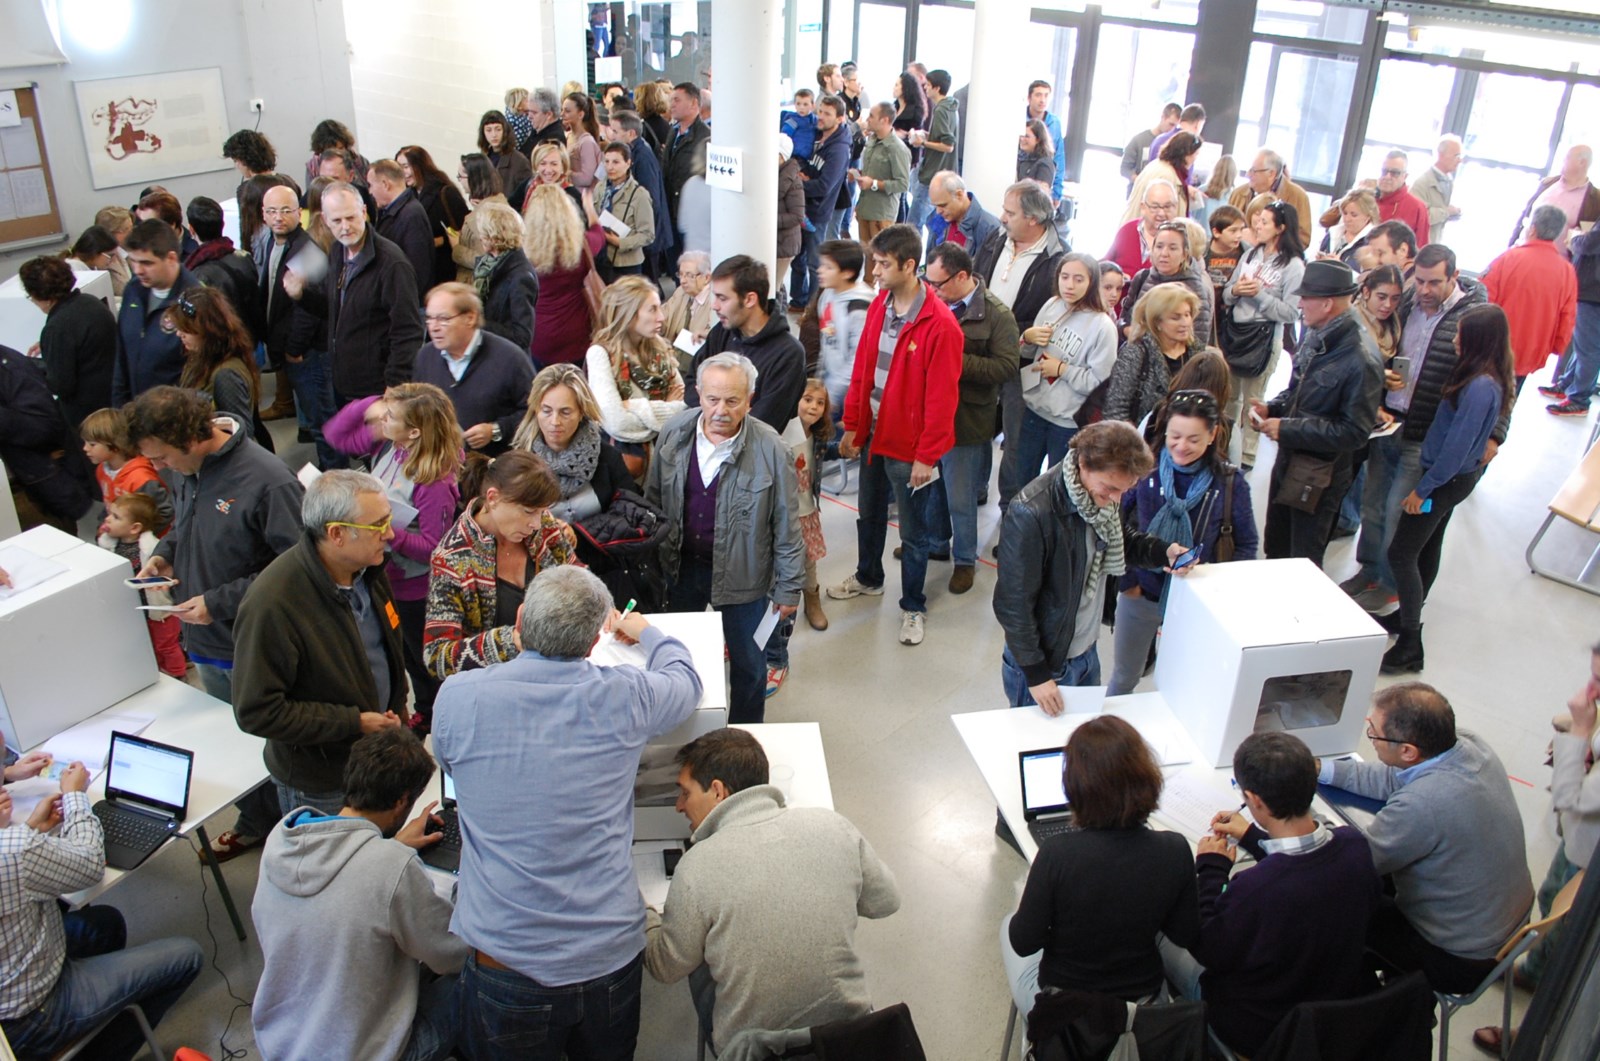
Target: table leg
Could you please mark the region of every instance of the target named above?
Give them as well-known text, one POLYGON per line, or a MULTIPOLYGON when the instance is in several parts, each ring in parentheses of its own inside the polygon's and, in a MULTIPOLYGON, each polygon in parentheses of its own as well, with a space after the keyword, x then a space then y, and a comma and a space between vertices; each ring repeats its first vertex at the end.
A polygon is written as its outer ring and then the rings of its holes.
POLYGON ((196 826, 196 834, 200 844, 202 856, 214 878, 238 939, 242 942, 246 940, 246 934, 228 886, 211 846, 209 838, 203 826, 196 826))

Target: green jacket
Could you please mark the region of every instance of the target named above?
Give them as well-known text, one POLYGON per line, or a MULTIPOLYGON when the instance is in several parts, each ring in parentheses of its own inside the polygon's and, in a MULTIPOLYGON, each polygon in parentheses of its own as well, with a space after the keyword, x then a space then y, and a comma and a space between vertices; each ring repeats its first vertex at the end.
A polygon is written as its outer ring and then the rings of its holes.
POLYGON ((909 148, 899 137, 891 135, 886 140, 868 135, 858 170, 863 176, 877 179, 881 184, 877 190, 867 187, 860 191, 855 214, 862 219, 877 222, 894 222, 898 215, 898 200, 909 188, 911 154, 909 148))
POLYGON ((977 289, 970 298, 960 319, 964 340, 962 369, 959 385, 960 398, 955 418, 955 445, 987 444, 996 433, 996 411, 1001 384, 1017 377, 1020 369, 1020 332, 1012 312, 979 279, 977 289))
MULTIPOLYGON (((959 140, 960 115, 957 101, 952 97, 946 97, 935 106, 925 142, 955 146, 959 140)), ((928 184, 935 174, 943 170, 956 170, 957 151, 943 152, 925 149, 916 177, 921 184, 928 184)))

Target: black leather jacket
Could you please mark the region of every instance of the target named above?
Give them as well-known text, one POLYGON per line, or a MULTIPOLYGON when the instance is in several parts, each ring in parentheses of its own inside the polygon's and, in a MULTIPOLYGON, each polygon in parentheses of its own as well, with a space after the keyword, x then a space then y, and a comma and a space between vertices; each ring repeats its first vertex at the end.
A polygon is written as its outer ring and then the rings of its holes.
POLYGON ((1376 422, 1376 413, 1383 391, 1383 372, 1376 342, 1352 309, 1320 328, 1310 329, 1296 356, 1288 387, 1268 403, 1270 417, 1281 417, 1279 433, 1280 452, 1305 451, 1325 456, 1353 453, 1365 444, 1376 422))
MULTIPOLYGON (((1059 465, 1055 465, 1017 494, 1006 512, 1000 538, 999 574, 993 601, 994 612, 1005 633, 1007 646, 1031 687, 1053 677, 1067 660, 1089 564, 1087 526, 1069 496, 1059 465)), ((1165 566, 1168 542, 1123 525, 1126 565, 1159 570, 1165 566)))

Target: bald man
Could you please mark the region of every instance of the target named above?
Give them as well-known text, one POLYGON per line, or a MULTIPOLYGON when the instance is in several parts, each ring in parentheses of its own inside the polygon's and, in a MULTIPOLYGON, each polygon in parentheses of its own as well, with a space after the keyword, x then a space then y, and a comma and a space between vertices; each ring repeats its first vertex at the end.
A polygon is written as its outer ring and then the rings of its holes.
POLYGON ((1600 191, 1588 180, 1593 157, 1593 149, 1587 145, 1573 145, 1565 155, 1561 171, 1542 180, 1538 189, 1525 207, 1519 219, 1511 241, 1513 245, 1524 237, 1530 216, 1536 207, 1547 204, 1557 206, 1566 214, 1569 230, 1591 226, 1600 219, 1600 191))

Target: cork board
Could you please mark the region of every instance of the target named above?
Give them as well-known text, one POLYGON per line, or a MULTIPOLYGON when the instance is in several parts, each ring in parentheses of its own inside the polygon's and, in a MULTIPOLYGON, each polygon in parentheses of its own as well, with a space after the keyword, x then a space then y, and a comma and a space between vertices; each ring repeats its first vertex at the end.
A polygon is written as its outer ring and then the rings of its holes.
POLYGON ((0 90, 0 250, 27 244, 48 242, 63 237, 65 233, 41 127, 35 88, 26 86, 0 90), (16 124, 4 124, 15 119, 16 124))

